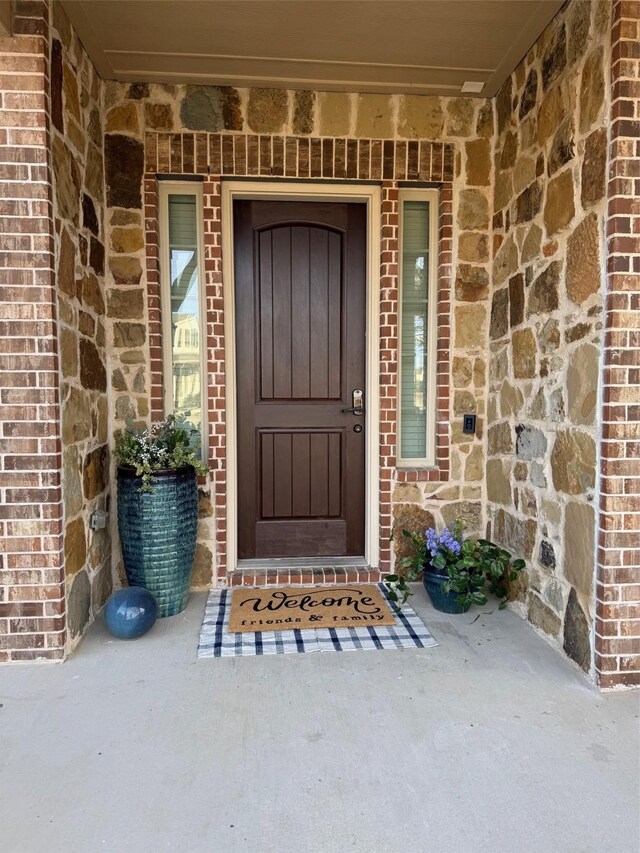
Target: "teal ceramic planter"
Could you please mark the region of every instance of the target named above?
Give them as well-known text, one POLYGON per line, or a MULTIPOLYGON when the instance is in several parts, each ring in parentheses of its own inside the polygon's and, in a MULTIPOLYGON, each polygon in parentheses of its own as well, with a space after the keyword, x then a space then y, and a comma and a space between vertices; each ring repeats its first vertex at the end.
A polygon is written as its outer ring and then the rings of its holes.
POLYGON ((448 576, 435 571, 427 567, 423 571, 423 585, 435 609, 441 612, 453 614, 461 614, 469 611, 469 605, 463 607, 456 601, 457 593, 453 592, 445 593, 441 588, 443 583, 448 580, 448 576))
POLYGON ((183 610, 187 603, 196 545, 198 513, 198 499, 196 475, 192 467, 155 472, 153 476, 153 493, 140 492, 141 481, 132 468, 118 467, 118 524, 125 570, 129 585, 143 587, 153 593, 158 603, 158 616, 163 617, 174 615, 183 610))

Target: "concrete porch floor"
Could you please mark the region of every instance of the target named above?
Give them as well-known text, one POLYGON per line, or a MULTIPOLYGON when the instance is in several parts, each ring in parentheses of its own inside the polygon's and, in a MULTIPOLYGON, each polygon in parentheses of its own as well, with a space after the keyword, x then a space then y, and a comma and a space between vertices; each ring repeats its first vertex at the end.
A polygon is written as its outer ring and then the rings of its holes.
POLYGON ((512 612, 450 617, 433 611, 419 587, 411 600, 441 645, 429 650, 334 653, 196 660, 196 646, 206 595, 194 594, 185 613, 158 623, 147 637, 128 643, 112 640, 99 620, 70 660, 63 665, 27 665, 0 668, 0 750, 3 783, 0 801, 0 849, 5 853, 149 853, 162 850, 216 853, 371 853, 505 851, 552 853, 639 850, 639 693, 601 694, 512 612))

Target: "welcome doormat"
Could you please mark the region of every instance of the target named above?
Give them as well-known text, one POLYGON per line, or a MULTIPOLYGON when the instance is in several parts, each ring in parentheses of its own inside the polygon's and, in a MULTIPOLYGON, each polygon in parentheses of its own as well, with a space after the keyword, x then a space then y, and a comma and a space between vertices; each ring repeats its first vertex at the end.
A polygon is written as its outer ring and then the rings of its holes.
POLYGON ((376 585, 349 584, 331 587, 298 587, 258 589, 239 588, 233 590, 229 626, 230 632, 279 631, 297 629, 316 629, 322 627, 360 627, 368 624, 379 625, 394 625, 394 619, 384 597, 376 585))
MULTIPOLYGON (((198 648, 198 658, 211 657, 246 656, 316 652, 428 648, 438 645, 428 629, 412 608, 405 604, 399 613, 392 613, 393 625, 367 624, 361 627, 334 627, 243 632, 233 632, 229 630, 232 594, 230 590, 211 590, 208 597, 198 648)), ((386 602, 391 605, 384 587, 381 583, 376 587, 386 602)))

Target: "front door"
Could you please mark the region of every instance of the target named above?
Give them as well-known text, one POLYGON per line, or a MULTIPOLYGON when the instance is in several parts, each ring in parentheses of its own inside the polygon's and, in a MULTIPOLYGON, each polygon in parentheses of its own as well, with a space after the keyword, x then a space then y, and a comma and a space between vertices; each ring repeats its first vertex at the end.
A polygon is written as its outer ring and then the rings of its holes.
POLYGON ((234 206, 234 242, 237 367, 238 477, 238 557, 244 559, 283 557, 360 556, 364 554, 365 448, 364 411, 343 411, 365 403, 366 207, 362 204, 279 201, 235 201, 234 206))

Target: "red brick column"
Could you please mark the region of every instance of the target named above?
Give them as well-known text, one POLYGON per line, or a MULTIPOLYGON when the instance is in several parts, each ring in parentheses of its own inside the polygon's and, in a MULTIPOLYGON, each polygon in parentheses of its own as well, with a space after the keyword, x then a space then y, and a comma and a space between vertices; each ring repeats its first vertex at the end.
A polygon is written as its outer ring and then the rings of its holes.
POLYGON ((15 3, 14 38, 0 40, 0 447, 0 661, 62 658, 65 640, 65 597, 62 559, 61 450, 53 230, 50 155, 48 8, 47 2, 15 3))
POLYGON ((390 572, 391 556, 391 545, 389 539, 392 526, 392 492, 396 461, 397 385, 398 365, 398 287, 399 235, 398 187, 395 181, 384 181, 382 185, 381 212, 380 315, 379 369, 380 417, 380 484, 380 513, 379 568, 382 573, 390 572))
POLYGON ((161 421, 164 416, 163 369, 160 279, 159 254, 158 191, 156 176, 146 174, 144 180, 144 211, 146 254, 147 294, 148 316, 149 364, 151 387, 150 412, 151 421, 161 421))
POLYGON ((226 389, 224 319, 224 295, 222 267, 221 185, 219 176, 210 176, 203 183, 204 245, 205 290, 207 327, 207 370, 205 376, 208 383, 207 403, 208 407, 209 461, 213 471, 213 497, 216 517, 216 568, 218 584, 227 578, 227 536, 226 513, 227 494, 226 433, 226 389))
POLYGON ((610 163, 608 187, 606 329, 604 359, 600 505, 595 652, 596 673, 602 688, 640 684, 640 3, 635 0, 616 0, 613 9, 612 34, 612 75, 610 163))

